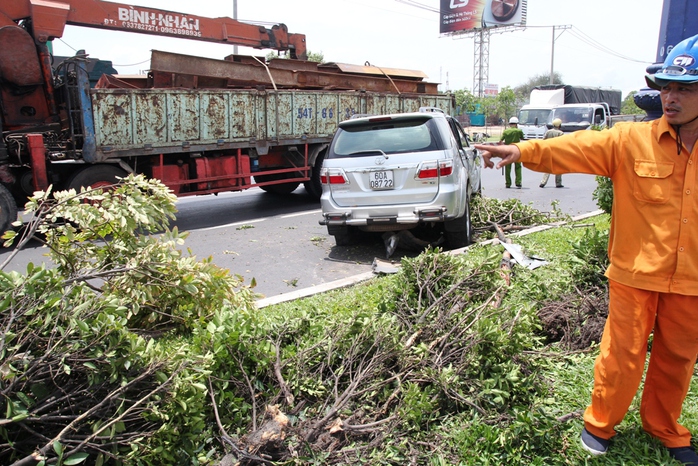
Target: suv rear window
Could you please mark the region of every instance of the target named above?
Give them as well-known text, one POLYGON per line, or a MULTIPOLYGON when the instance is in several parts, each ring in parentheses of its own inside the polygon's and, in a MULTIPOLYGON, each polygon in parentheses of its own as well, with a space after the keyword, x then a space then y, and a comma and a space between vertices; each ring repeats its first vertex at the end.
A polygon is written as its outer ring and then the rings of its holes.
POLYGON ((446 149, 440 139, 436 137, 439 133, 434 119, 403 119, 380 121, 367 121, 360 124, 349 124, 339 128, 333 140, 329 154, 329 158, 358 157, 372 155, 382 152, 386 154, 396 154, 410 152, 421 152, 446 149))

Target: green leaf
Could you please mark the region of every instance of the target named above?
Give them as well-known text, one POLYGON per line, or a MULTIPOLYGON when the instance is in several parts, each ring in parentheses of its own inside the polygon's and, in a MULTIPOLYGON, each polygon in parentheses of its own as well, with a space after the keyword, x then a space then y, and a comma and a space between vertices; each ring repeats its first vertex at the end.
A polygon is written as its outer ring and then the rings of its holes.
POLYGON ((17 392, 16 394, 17 396, 27 408, 28 408, 34 405, 34 402, 27 395, 22 392, 17 392))
POLYGON ((196 382, 191 384, 193 385, 192 386, 202 391, 207 391, 207 387, 204 384, 196 382))
POLYGON ((69 456, 69 457, 64 460, 63 464, 68 466, 72 465, 76 465, 81 463, 86 460, 89 456, 89 453, 80 452, 69 456))
POLYGON ((78 327, 84 332, 88 332, 90 329, 89 325, 85 322, 81 320, 78 320, 77 323, 78 327))
POLYGON ((63 452, 63 448, 62 444, 58 441, 55 441, 53 444, 53 448, 56 454, 60 456, 62 456, 63 452))

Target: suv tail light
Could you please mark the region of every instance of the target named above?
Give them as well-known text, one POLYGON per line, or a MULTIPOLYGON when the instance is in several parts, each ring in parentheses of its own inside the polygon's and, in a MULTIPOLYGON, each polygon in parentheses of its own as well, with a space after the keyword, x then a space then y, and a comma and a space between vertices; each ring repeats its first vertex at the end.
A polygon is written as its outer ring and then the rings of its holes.
POLYGON ((425 179, 436 178, 440 176, 447 176, 453 173, 453 161, 432 161, 422 163, 417 172, 416 179, 425 179))
POLYGON ((348 184, 348 180, 343 170, 336 168, 322 168, 320 174, 320 179, 322 184, 339 185, 348 184))

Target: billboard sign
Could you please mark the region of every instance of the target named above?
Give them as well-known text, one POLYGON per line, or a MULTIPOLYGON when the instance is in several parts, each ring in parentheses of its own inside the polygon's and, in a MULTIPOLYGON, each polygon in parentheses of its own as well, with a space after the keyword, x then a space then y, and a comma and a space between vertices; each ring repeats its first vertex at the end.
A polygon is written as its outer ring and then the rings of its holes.
POLYGON ((484 91, 484 95, 487 96, 497 96, 499 91, 498 84, 485 84, 484 91))
POLYGON ((468 31, 486 28, 492 28, 506 26, 525 26, 527 5, 527 0, 440 0, 440 14, 441 18, 440 33, 447 33, 461 31, 468 31))

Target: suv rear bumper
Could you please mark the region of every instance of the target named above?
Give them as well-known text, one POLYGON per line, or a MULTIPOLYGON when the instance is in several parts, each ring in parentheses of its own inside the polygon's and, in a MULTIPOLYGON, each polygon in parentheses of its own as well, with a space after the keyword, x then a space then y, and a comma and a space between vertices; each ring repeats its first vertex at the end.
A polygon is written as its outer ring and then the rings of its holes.
POLYGON ((416 208, 411 212, 402 212, 397 215, 385 215, 375 212, 371 214, 370 209, 353 209, 346 211, 339 210, 330 212, 323 213, 323 217, 319 222, 320 225, 334 226, 362 226, 395 225, 416 225, 422 222, 444 222, 456 218, 455 214, 449 214, 446 207, 434 207, 430 206, 422 209, 416 208))

